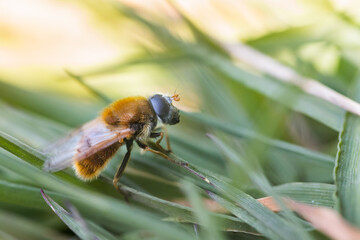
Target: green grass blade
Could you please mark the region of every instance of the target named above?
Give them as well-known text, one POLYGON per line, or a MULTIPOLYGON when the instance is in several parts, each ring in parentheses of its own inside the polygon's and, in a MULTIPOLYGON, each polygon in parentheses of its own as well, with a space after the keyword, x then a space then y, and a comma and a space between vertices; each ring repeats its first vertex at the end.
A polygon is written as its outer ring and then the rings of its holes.
POLYGON ((317 28, 309 25, 307 26, 295 27, 286 29, 282 31, 272 32, 263 36, 253 39, 246 41, 246 45, 247 44, 265 53, 270 54, 281 50, 285 48, 288 49, 296 49, 306 44, 315 42, 323 40, 320 34, 324 35, 324 33, 319 33, 317 28))
POLYGON ((76 81, 91 93, 99 99, 103 101, 103 102, 108 104, 112 102, 112 100, 100 92, 90 86, 84 81, 82 77, 75 74, 67 70, 64 71, 70 76, 70 77, 76 81))
MULTIPOLYGON (((131 199, 143 204, 144 205, 158 210, 168 215, 167 220, 178 222, 191 223, 196 224, 200 224, 196 218, 194 217, 194 213, 192 209, 184 206, 179 205, 175 203, 160 199, 155 197, 148 194, 142 193, 133 189, 125 188, 127 190, 132 193, 131 199)), ((221 226, 216 226, 216 229, 225 231, 226 230, 230 230, 240 232, 245 232, 249 233, 254 234, 254 229, 240 220, 236 218, 222 214, 210 213, 211 217, 217 222, 222 222, 221 226)))
POLYGON ((182 112, 183 115, 189 118, 205 125, 213 128, 218 129, 226 133, 237 137, 254 140, 261 142, 272 148, 276 151, 285 152, 289 159, 293 158, 295 156, 300 160, 309 163, 321 166, 326 168, 333 169, 335 158, 328 155, 311 150, 289 143, 283 141, 270 138, 248 129, 228 123, 207 115, 198 113, 190 113, 182 112))
POLYGON ((75 214, 71 214, 63 208, 58 204, 42 190, 41 189, 41 193, 45 201, 58 216, 78 237, 84 240, 115 240, 116 238, 109 233, 105 232, 105 235, 104 233, 100 233, 100 231, 94 233, 94 229, 90 229, 89 226, 81 216, 75 216, 75 214))
MULTIPOLYGON (((260 224, 264 224, 263 218, 267 219, 270 224, 265 226, 273 231, 284 228, 286 228, 286 231, 281 233, 276 232, 283 237, 285 236, 290 237, 293 239, 310 239, 310 237, 300 226, 298 219, 289 211, 286 208, 272 189, 268 181, 262 173, 260 168, 254 157, 250 157, 250 154, 245 156, 250 158, 248 160, 242 159, 243 156, 237 156, 235 152, 232 149, 219 139, 211 135, 209 136, 219 147, 230 161, 242 168, 251 181, 262 191, 267 194, 273 196, 283 211, 286 221, 273 214, 275 214, 265 207, 258 212, 254 211, 255 206, 260 203, 255 201, 250 205, 245 206, 245 203, 251 201, 251 197, 247 195, 238 189, 224 182, 210 177, 210 179, 217 188, 222 190, 224 194, 242 208, 249 208, 249 212, 252 216, 257 218, 260 224)), ((264 226, 260 225, 260 229, 263 231, 264 226)), ((260 230, 254 226, 252 226, 260 232, 260 230)))
POLYGON ((219 240, 224 239, 222 235, 217 231, 217 227, 215 227, 216 224, 204 206, 200 195, 197 191, 195 187, 195 186, 188 182, 183 182, 183 188, 189 200, 191 205, 193 208, 196 216, 199 221, 200 225, 204 228, 205 232, 199 235, 204 239, 215 240, 219 240))
POLYGON ((211 53, 207 52, 208 54, 198 53, 198 57, 203 61, 208 63, 211 68, 216 69, 227 76, 234 81, 240 83, 249 88, 291 109, 302 113, 337 131, 340 131, 344 117, 345 110, 315 97, 306 94, 294 87, 272 79, 268 77, 252 74, 236 66, 231 62, 229 60, 211 53))
POLYGON ((343 130, 340 134, 338 148, 335 171, 335 178, 337 202, 337 206, 340 212, 348 221, 357 226, 360 227, 360 207, 359 203, 360 199, 360 154, 359 156, 360 148, 360 142, 359 138, 360 132, 360 119, 359 117, 349 113, 346 118, 343 130))
POLYGON ((280 185, 273 188, 275 192, 283 196, 288 197, 299 202, 317 206, 320 206, 333 208, 335 204, 334 197, 335 190, 335 186, 331 184, 319 183, 314 183, 294 182, 291 183, 280 185))
POLYGON ((3 82, 2 82, 0 78, 0 99, 4 100, 4 101, 20 108, 26 109, 49 118, 65 124, 69 126, 78 126, 86 121, 95 117, 97 112, 101 107, 102 105, 94 103, 90 104, 83 103, 79 104, 74 104, 75 99, 69 100, 63 97, 57 97, 53 95, 40 93, 36 93, 31 91, 25 90, 3 82))
MULTIPOLYGON (((236 197, 238 200, 235 204, 228 201, 213 193, 209 192, 209 196, 233 214, 242 220, 250 225, 252 225, 255 229, 268 238, 273 239, 288 239, 291 233, 287 231, 287 227, 282 224, 278 225, 272 225, 277 221, 270 218, 266 220, 268 216, 263 211, 267 212, 271 210, 265 210, 265 207, 249 196, 244 195, 246 194, 240 195, 238 192, 236 197), (243 203, 239 206, 239 201, 243 203), (276 227, 283 227, 279 228, 276 227)), ((273 213, 276 218, 280 218, 273 213)))

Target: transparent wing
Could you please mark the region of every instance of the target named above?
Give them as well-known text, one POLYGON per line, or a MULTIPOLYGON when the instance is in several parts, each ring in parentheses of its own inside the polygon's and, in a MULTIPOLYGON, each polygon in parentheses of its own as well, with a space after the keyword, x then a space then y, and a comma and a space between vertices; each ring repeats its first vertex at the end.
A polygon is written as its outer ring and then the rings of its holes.
POLYGON ((57 141, 44 149, 45 154, 48 156, 43 168, 46 171, 53 172, 61 170, 72 165, 74 161, 80 161, 113 144, 116 142, 122 142, 127 137, 132 134, 132 130, 124 126, 122 127, 110 128, 99 118, 87 123, 78 129, 73 131, 67 136, 57 141))

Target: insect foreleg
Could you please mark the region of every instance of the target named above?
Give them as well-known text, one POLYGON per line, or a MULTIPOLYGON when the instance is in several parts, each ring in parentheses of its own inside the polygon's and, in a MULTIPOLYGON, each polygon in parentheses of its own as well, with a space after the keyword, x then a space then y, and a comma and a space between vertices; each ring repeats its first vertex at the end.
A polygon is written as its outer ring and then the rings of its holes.
POLYGON ((172 152, 170 145, 170 141, 167 130, 166 128, 163 128, 164 132, 154 132, 150 134, 150 138, 152 138, 161 137, 156 141, 156 145, 161 151, 170 153, 171 152, 172 152), (167 147, 167 150, 164 149, 160 144, 164 136, 165 135, 167 147))
MULTIPOLYGON (((149 146, 139 141, 136 141, 140 148, 145 149, 143 150, 148 151, 160 156, 166 159, 171 162, 180 166, 187 166, 188 164, 186 163, 177 161, 171 158, 164 153, 162 152, 162 148, 160 148, 160 151, 150 148, 149 146)), ((156 145, 155 143, 156 147, 158 147, 157 144, 156 145)))
POLYGON ((195 170, 191 168, 190 168, 189 164, 185 162, 177 161, 169 157, 169 156, 162 152, 151 148, 145 144, 142 143, 138 141, 136 141, 140 148, 145 149, 143 150, 148 151, 160 156, 171 162, 184 168, 191 173, 205 181, 207 183, 214 186, 206 177, 199 173, 195 170))

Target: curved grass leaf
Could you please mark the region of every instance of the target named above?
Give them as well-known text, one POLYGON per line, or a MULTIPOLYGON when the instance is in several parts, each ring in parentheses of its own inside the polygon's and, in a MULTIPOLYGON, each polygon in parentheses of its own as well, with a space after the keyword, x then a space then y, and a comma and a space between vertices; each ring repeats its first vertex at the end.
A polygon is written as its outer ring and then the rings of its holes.
POLYGON ((308 24, 307 26, 295 27, 276 32, 272 32, 261 37, 253 39, 247 40, 245 43, 259 50, 268 54, 278 51, 284 48, 289 49, 297 49, 305 44, 317 42, 322 40, 325 34, 324 32, 319 32, 317 28, 308 24))
POLYGON ((86 121, 95 117, 96 113, 101 107, 95 103, 89 104, 82 103, 81 105, 77 104, 74 104, 73 100, 70 101, 64 98, 56 97, 53 95, 51 96, 39 93, 35 93, 27 90, 22 89, 0 81, 0 99, 4 100, 4 101, 20 108, 27 109, 33 112, 58 121, 68 125, 69 126, 78 126, 86 121))
POLYGON ((359 117, 349 113, 344 124, 344 130, 340 133, 335 171, 335 178, 337 202, 337 206, 340 212, 344 217, 347 220, 356 226, 360 227, 360 207, 359 203, 360 199, 360 154, 359 156, 360 148, 360 142, 359 138, 360 134, 360 119, 359 117))
POLYGON ((186 194, 188 199, 189 199, 190 203, 194 210, 196 216, 202 226, 204 226, 204 233, 202 230, 200 234, 203 236, 204 240, 205 239, 219 240, 224 239, 222 234, 221 234, 217 231, 216 224, 214 220, 207 211, 204 206, 200 195, 197 191, 195 187, 195 186, 188 182, 183 182, 183 189, 186 194))
POLYGON ((333 168, 335 159, 333 157, 311 150, 289 143, 279 140, 270 138, 262 135, 251 130, 247 129, 221 121, 210 116, 204 114, 194 113, 190 113, 182 112, 185 116, 197 121, 210 127, 217 129, 234 136, 247 139, 255 140, 265 144, 272 148, 275 151, 280 151, 287 154, 286 155, 290 159, 296 156, 300 160, 312 164, 327 168, 333 168))
MULTIPOLYGON (((125 187, 126 190, 132 193, 131 199, 143 204, 147 206, 158 210, 170 216, 166 219, 170 221, 181 222, 187 223, 200 224, 195 217, 192 209, 175 203, 164 200, 159 199, 153 196, 125 187)), ((220 225, 216 226, 216 229, 226 231, 230 231, 243 232, 253 234, 255 234, 255 230, 247 224, 236 218, 229 216, 221 214, 214 213, 210 213, 212 218, 221 223, 220 225)))
POLYGON ((255 91, 289 108, 302 113, 312 118, 337 131, 340 131, 344 117, 345 111, 342 109, 325 101, 312 96, 308 95, 293 87, 284 83, 279 82, 268 77, 252 74, 236 66, 231 62, 229 60, 208 52, 206 54, 202 53, 198 53, 198 57, 203 61, 208 63, 211 68, 216 69, 227 76, 234 81, 238 82, 255 91))
MULTIPOLYGON (((269 210, 264 210, 267 209, 255 200, 255 202, 251 203, 251 200, 247 199, 245 200, 245 195, 238 195, 237 197, 240 201, 244 201, 249 200, 245 203, 246 207, 243 205, 238 206, 239 202, 234 203, 228 201, 214 193, 208 192, 208 194, 210 197, 232 213, 233 214, 247 223, 252 225, 258 231, 265 236, 271 239, 288 239, 291 233, 287 231, 287 228, 277 229, 276 226, 271 226, 276 221, 264 221, 268 217, 261 211, 268 211, 272 213, 276 218, 277 216, 269 210), (251 213, 250 209, 256 210, 259 214, 259 215, 251 213)), ((284 225, 280 227, 285 227, 284 225)), ((251 198, 250 196, 247 197, 251 198)))
POLYGON ((298 182, 294 183, 290 183, 277 186, 273 187, 274 191, 282 196, 285 196, 302 203, 318 206, 328 207, 333 208, 335 204, 334 196, 335 190, 335 186, 331 184, 319 183, 311 183, 298 182))
MULTIPOLYGON (((104 230, 95 232, 96 230, 94 227, 90 228, 88 226, 89 224, 85 222, 85 221, 81 216, 77 216, 77 215, 73 213, 71 214, 63 208, 58 204, 51 198, 41 189, 41 194, 45 201, 51 208, 68 227, 79 237, 84 240, 115 240, 116 238, 109 233, 104 230)), ((98 230, 99 228, 96 229, 98 230)))
MULTIPOLYGON (((217 189, 219 189, 231 200, 244 210, 247 210, 250 217, 256 219, 258 228, 252 225, 255 228, 261 233, 265 234, 270 234, 269 231, 272 231, 279 235, 280 239, 285 237, 293 239, 310 239, 310 237, 300 226, 299 220, 290 212, 286 208, 284 204, 271 188, 267 180, 259 168, 259 166, 253 156, 247 155, 245 156, 250 158, 246 160, 240 158, 244 156, 237 156, 235 152, 232 149, 219 139, 211 135, 208 135, 219 147, 230 161, 243 168, 245 173, 259 189, 265 193, 274 197, 277 203, 279 203, 281 208, 284 212, 285 219, 280 218, 268 209, 266 208, 259 208, 260 203, 256 201, 251 203, 254 199, 240 190, 221 180, 211 177, 209 179, 217 189), (286 230, 280 233, 279 229, 286 229, 286 230), (268 221, 266 222, 261 218, 265 217, 268 221)), ((233 211, 235 210, 232 206, 225 202, 233 211)), ((215 197, 217 200, 224 201, 215 197)))

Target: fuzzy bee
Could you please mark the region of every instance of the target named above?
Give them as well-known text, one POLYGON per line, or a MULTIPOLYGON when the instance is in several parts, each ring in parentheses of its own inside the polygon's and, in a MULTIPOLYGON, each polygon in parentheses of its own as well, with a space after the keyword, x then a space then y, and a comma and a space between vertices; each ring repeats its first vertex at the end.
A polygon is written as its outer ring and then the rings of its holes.
POLYGON ((167 96, 160 94, 155 94, 149 98, 141 97, 130 97, 113 102, 103 110, 100 116, 72 132, 66 137, 49 146, 45 151, 49 156, 44 165, 44 170, 51 172, 58 171, 71 166, 75 169, 76 175, 83 180, 91 180, 99 176, 100 173, 121 146, 125 145, 127 150, 122 162, 113 179, 114 186, 119 190, 117 183, 128 163, 134 142, 141 148, 167 158, 163 152, 171 151, 168 137, 165 131, 160 131, 165 124, 172 125, 179 123, 180 119, 179 110, 171 102, 180 100, 178 94, 171 96, 167 96), (152 138, 160 138, 156 141, 156 145, 161 151, 150 148, 147 143, 152 138), (167 150, 163 149, 160 143, 166 134, 167 150))

